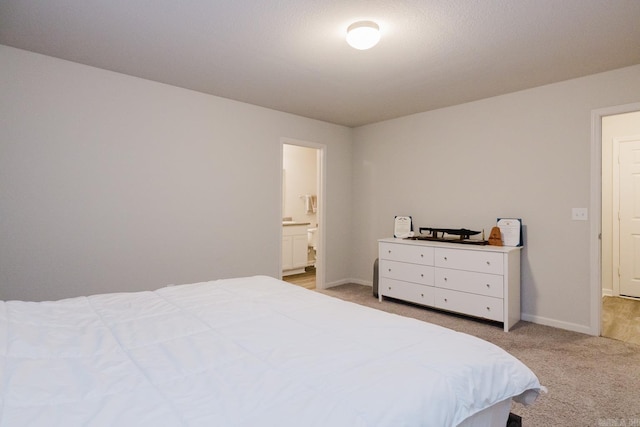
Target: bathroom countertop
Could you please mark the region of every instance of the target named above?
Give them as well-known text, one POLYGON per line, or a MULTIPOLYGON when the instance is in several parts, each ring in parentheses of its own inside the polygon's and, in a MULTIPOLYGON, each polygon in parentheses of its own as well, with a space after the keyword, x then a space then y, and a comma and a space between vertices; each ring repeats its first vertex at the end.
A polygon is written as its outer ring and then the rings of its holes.
POLYGON ((310 225, 310 223, 309 222, 305 222, 287 221, 283 221, 282 224, 284 226, 297 226, 310 225))

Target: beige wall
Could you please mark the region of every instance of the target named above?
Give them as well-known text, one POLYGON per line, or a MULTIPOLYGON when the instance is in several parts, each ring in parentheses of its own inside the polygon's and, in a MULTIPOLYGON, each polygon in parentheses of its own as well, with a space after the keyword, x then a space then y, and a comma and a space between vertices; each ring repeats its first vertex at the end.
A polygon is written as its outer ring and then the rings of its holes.
POLYGON ((495 223, 497 217, 521 217, 525 227, 525 245, 522 255, 522 310, 524 319, 583 332, 592 330, 590 275, 590 221, 571 221, 571 207, 590 207, 591 112, 595 109, 640 101, 640 65, 613 71, 361 127, 354 133, 353 242, 354 277, 371 281, 373 263, 376 257, 376 239, 391 236, 394 215, 413 215, 415 226, 462 227, 488 231, 495 223))
POLYGON ((618 270, 613 268, 613 249, 612 245, 613 237, 612 233, 613 227, 613 198, 612 194, 613 188, 613 139, 629 136, 640 136, 640 111, 635 112, 602 117, 602 282, 603 295, 613 295, 613 274, 618 270))
POLYGON ((591 324, 589 278, 590 222, 570 221, 571 208, 590 206, 590 166, 591 112, 596 109, 640 101, 640 65, 352 129, 308 119, 0 46, 0 243, 0 298, 49 299, 100 292, 149 289, 168 284, 252 274, 279 275, 281 201, 282 137, 326 145, 326 281, 332 285, 346 281, 371 282, 378 239, 392 234, 394 215, 413 215, 415 226, 465 227, 488 230, 499 216, 523 218, 526 244, 522 256, 522 306, 524 319, 587 332, 591 324))
POLYGON ((327 181, 326 242, 326 280, 333 283, 349 276, 350 199, 351 165, 351 129, 342 127, 6 47, 0 47, 0 298, 40 300, 104 292, 151 289, 174 283, 187 283, 224 277, 266 274, 277 277, 280 273, 282 137, 326 145, 327 181))

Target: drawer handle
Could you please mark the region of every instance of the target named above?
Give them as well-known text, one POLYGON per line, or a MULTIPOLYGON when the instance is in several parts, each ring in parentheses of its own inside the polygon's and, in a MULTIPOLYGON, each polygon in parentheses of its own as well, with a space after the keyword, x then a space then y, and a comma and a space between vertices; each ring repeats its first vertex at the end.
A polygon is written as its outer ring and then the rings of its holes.
POLYGON ((486 287, 489 288, 490 288, 490 284, 486 284, 486 287))
POLYGON ((425 256, 422 254, 420 254, 421 258, 423 258, 425 256))
POLYGON ((489 311, 491 310, 490 307, 486 307, 488 312, 489 311))
POLYGON ((423 277, 424 277, 424 274, 421 273, 420 276, 423 277))
POLYGON ((489 261, 485 262, 488 264, 486 265, 490 265, 490 262, 489 261))
POLYGON ((422 292, 421 297, 424 297, 424 294, 422 292))
POLYGON ((388 253, 391 254, 391 250, 388 250, 388 253))
POLYGON ((389 285, 388 289, 391 290, 391 287, 389 285))
POLYGON ((447 277, 444 277, 444 278, 445 283, 448 279, 447 277))
POLYGON ((444 301, 447 302, 448 301, 447 298, 444 298, 444 301))
POLYGON ((444 258, 445 262, 447 259, 446 255, 444 258))
POLYGON ((388 268, 388 271, 391 272, 391 268, 388 268))

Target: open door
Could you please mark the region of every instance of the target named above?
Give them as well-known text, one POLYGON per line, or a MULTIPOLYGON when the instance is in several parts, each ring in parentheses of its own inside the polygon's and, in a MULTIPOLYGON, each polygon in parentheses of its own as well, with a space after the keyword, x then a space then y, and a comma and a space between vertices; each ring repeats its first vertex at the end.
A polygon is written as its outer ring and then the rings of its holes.
POLYGON ((618 191, 619 209, 618 213, 619 261, 618 267, 619 285, 619 294, 625 296, 640 297, 640 136, 618 141, 618 191))

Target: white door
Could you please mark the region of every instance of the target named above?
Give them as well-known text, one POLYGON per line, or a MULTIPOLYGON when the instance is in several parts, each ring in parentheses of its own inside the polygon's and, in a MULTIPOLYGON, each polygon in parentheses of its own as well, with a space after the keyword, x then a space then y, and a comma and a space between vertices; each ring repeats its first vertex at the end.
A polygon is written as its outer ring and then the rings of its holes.
POLYGON ((620 295, 640 297, 640 136, 636 139, 628 139, 620 141, 619 148, 619 259, 620 295))

